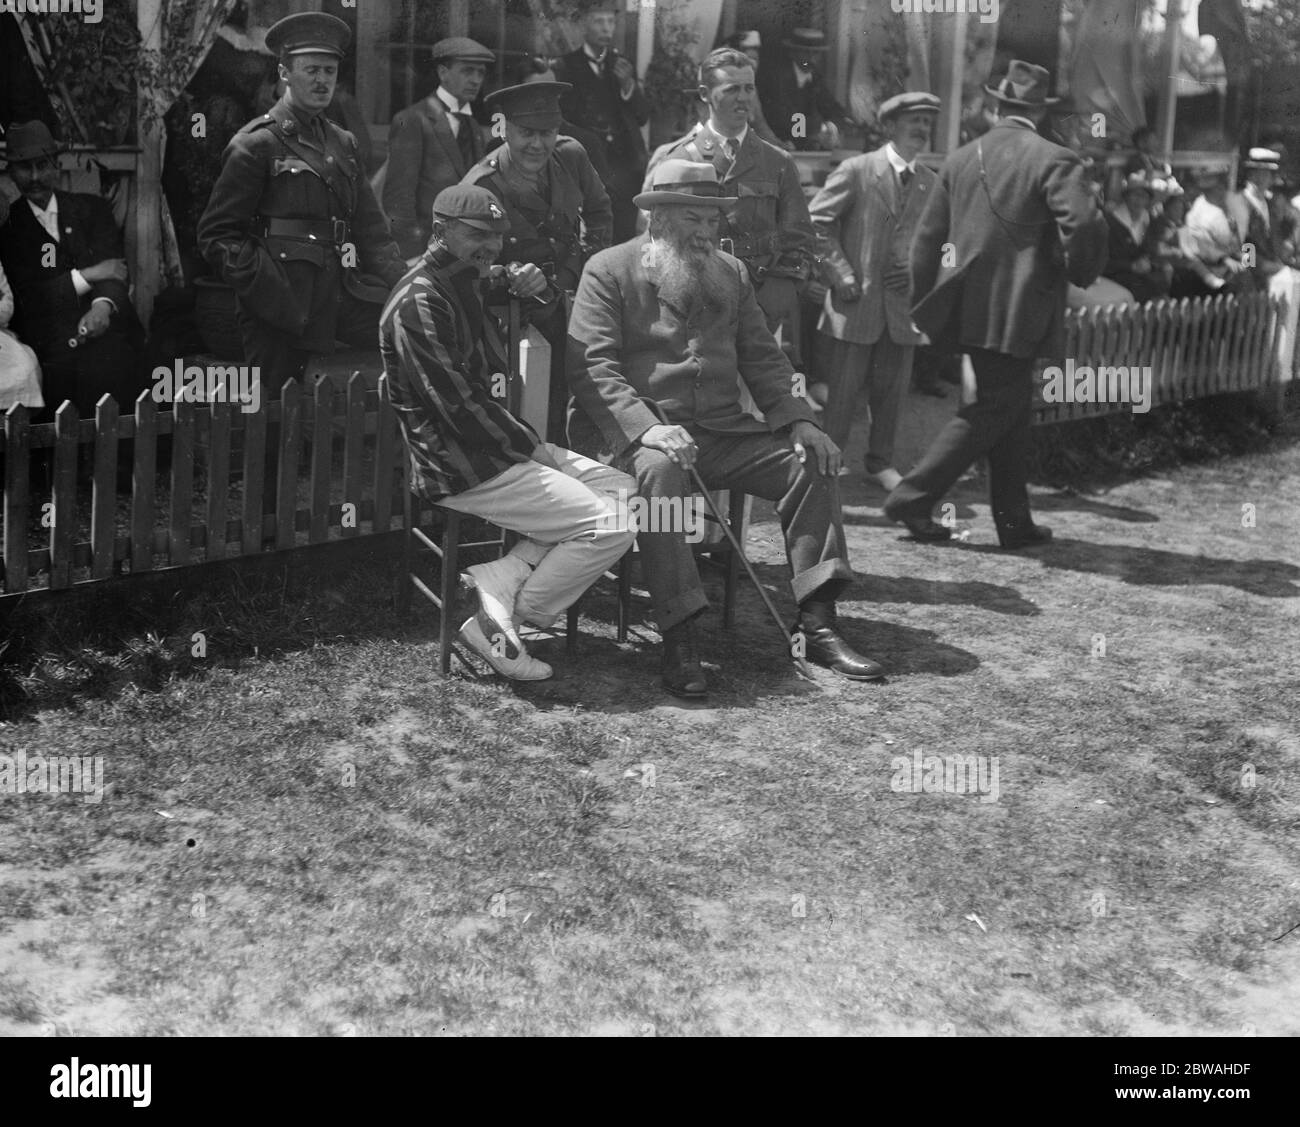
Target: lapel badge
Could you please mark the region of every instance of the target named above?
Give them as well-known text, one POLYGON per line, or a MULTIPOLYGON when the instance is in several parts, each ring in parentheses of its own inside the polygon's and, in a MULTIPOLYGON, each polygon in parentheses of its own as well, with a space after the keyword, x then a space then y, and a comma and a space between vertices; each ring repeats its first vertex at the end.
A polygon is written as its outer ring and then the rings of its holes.
POLYGON ((501 219, 505 218, 505 212, 495 203, 491 201, 488 205, 491 217, 494 219, 501 219))

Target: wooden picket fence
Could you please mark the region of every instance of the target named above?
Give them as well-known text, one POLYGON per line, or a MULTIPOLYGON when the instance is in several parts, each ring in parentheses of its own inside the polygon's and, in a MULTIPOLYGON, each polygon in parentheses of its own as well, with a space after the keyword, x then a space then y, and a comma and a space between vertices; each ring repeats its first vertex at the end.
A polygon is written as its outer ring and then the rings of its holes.
MULTIPOLYGON (((1065 356, 1073 359, 1076 366, 1120 365, 1152 368, 1152 406, 1210 395, 1263 388, 1277 379, 1274 350, 1280 315, 1280 303, 1265 293, 1174 300, 1166 299, 1145 303, 1067 309, 1065 356)), ((1034 422, 1045 424, 1099 416, 1131 409, 1123 403, 1048 403, 1041 400, 1041 386, 1036 393, 1034 422)))
POLYGON ((324 376, 306 393, 297 381, 286 382, 278 399, 246 414, 235 404, 181 402, 161 410, 144 391, 131 415, 121 415, 113 397, 103 396, 92 419, 82 420, 66 401, 51 424, 29 425, 27 407, 13 406, 4 417, 3 601, 40 588, 35 577, 46 576, 45 589, 56 590, 84 583, 390 531, 401 518, 406 456, 383 378, 375 391, 361 374, 354 374, 343 389, 324 376), (52 491, 30 480, 30 451, 53 448, 52 491), (118 447, 133 440, 130 500, 117 492, 118 447), (77 461, 82 447, 93 461, 89 500, 78 480, 77 461), (170 438, 170 465, 159 488, 159 442, 170 438), (273 476, 267 477, 268 435, 274 436, 273 476), (36 528, 48 542, 41 548, 29 547, 36 528), (89 538, 77 539, 88 518, 89 538))
MULTIPOLYGON (((17 405, 5 414, 0 454, 4 474, 2 604, 37 591, 58 591, 91 582, 394 531, 402 522, 407 460, 384 378, 372 389, 363 375, 354 372, 344 388, 323 376, 306 392, 296 380, 286 383, 278 398, 247 414, 236 404, 179 403, 162 410, 143 392, 129 415, 121 415, 114 399, 104 396, 93 419, 84 419, 66 402, 52 424, 30 425, 28 409, 17 405), (31 453, 53 449, 52 489, 31 480, 31 453), (130 495, 117 492, 118 446, 133 441, 130 495), (170 464, 160 487, 160 441, 170 440, 170 464), (79 458, 91 460, 89 495, 76 470, 79 458), (276 451, 271 478, 266 473, 270 445, 276 451)), ((1273 348, 1279 305, 1265 294, 1069 310, 1065 353, 1079 365, 1118 364, 1153 367, 1153 405, 1225 392, 1258 389, 1276 379, 1273 348)), ((1053 423, 1127 410, 1127 403, 1036 403, 1035 423, 1053 423)))

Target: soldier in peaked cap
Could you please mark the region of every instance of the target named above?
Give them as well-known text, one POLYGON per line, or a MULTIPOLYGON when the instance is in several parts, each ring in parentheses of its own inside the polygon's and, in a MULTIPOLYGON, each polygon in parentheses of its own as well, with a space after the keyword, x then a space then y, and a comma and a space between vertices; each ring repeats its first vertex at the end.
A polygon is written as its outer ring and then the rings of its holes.
POLYGON ((484 132, 473 117, 472 104, 477 100, 495 54, 482 44, 463 36, 440 40, 430 51, 438 76, 438 87, 427 97, 399 112, 393 120, 389 136, 388 168, 383 191, 383 204, 402 254, 408 258, 421 254, 429 237, 431 206, 441 189, 459 183, 469 169, 485 155, 486 143, 484 132))
POLYGON ((333 352, 337 341, 373 349, 381 304, 405 268, 360 165, 354 136, 325 118, 351 32, 343 21, 322 13, 301 13, 278 21, 267 33, 267 43, 279 56, 279 76, 288 84, 284 95, 272 109, 240 130, 227 147, 222 170, 197 230, 201 253, 236 291, 246 361, 260 367, 264 387, 274 395, 286 379, 299 377, 310 354, 333 352))
MULTIPOLYGON (((499 112, 504 124, 505 144, 488 155, 468 172, 463 183, 479 185, 491 191, 504 207, 511 225, 501 253, 501 262, 530 262, 552 274, 559 290, 574 292, 586 260, 609 244, 612 231, 611 201, 582 144, 559 133, 561 118, 559 97, 570 88, 567 83, 538 81, 498 90, 486 98, 486 107, 495 119, 499 112)), ((552 438, 563 433, 567 393, 564 369, 566 327, 562 302, 543 319, 533 318, 552 346, 552 370, 547 431, 552 438)))
MULTIPOLYGON (((394 406, 411 461, 411 481, 426 499, 455 511, 486 518, 524 537, 502 558, 467 569, 465 582, 477 590, 479 610, 461 626, 460 639, 496 670, 511 679, 538 680, 551 677, 551 667, 531 656, 516 632, 520 625, 549 626, 628 548, 634 535, 627 506, 635 484, 624 474, 546 441, 509 412, 492 375, 503 370, 492 311, 484 307, 480 290, 511 224, 496 196, 479 185, 459 185, 443 190, 433 203, 432 239, 416 267, 402 279, 386 306, 381 325, 381 350, 394 406)), ((537 266, 527 266, 511 278, 518 296, 530 296, 541 279, 537 266)))

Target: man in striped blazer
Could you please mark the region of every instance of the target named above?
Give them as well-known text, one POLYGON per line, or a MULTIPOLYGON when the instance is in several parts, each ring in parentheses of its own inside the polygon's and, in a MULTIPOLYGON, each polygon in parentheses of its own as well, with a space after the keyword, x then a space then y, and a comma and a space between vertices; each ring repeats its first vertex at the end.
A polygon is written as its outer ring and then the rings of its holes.
MULTIPOLYGON (((505 557, 467 569, 466 582, 478 590, 479 612, 461 626, 460 639, 503 675, 513 679, 538 680, 551 677, 551 667, 529 655, 515 629, 521 625, 549 626, 630 547, 636 531, 629 521, 629 502, 637 486, 628 475, 540 439, 530 426, 511 414, 504 403, 506 364, 495 353, 499 340, 480 293, 511 226, 505 210, 490 191, 475 184, 445 188, 432 204, 432 240, 414 268, 394 287, 380 321, 380 348, 393 404, 411 460, 411 478, 419 495, 446 508, 488 520, 523 537, 505 557)), ((510 291, 519 298, 556 298, 539 267, 527 263, 509 272, 510 291)))

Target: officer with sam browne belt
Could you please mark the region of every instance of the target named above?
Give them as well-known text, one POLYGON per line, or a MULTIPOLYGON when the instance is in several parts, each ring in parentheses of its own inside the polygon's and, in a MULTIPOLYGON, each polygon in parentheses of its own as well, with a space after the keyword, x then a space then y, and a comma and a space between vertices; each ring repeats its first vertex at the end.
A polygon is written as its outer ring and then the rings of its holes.
POLYGON ((283 98, 266 114, 247 124, 229 143, 220 175, 198 228, 199 250, 236 292, 246 362, 259 367, 264 386, 273 395, 286 380, 300 375, 310 354, 334 352, 337 340, 363 348, 374 347, 381 305, 406 268, 360 165, 354 137, 325 118, 351 31, 343 21, 322 13, 302 13, 279 20, 267 33, 267 46, 279 56, 279 75, 288 84, 283 98))
POLYGON ((709 118, 684 137, 660 148, 653 156, 642 191, 649 191, 656 165, 670 159, 709 163, 715 168, 723 194, 738 201, 723 211, 720 246, 745 264, 770 331, 786 325, 785 339, 798 349, 799 293, 811 274, 816 237, 795 164, 784 150, 761 139, 750 124, 758 104, 753 63, 744 53, 729 47, 713 51, 699 67, 699 97, 709 106, 709 118))

